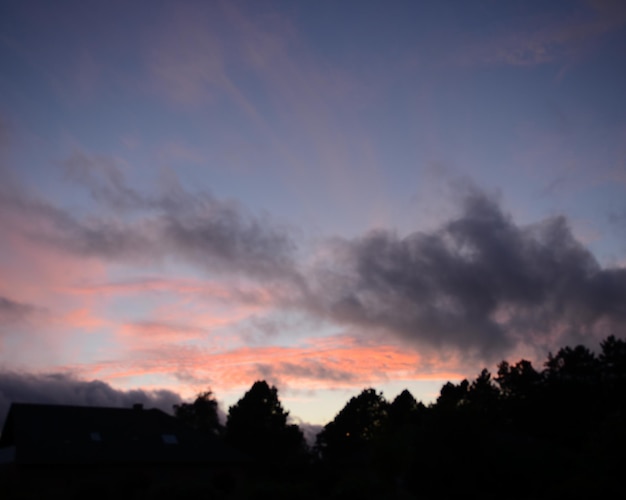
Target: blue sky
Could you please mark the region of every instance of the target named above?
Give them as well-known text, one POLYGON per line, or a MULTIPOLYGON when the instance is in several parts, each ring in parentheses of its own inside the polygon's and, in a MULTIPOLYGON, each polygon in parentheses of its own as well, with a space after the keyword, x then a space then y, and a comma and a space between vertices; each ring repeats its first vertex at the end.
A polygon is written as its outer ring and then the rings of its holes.
POLYGON ((186 398, 210 386, 226 408, 260 377, 277 385, 291 414, 307 422, 326 423, 355 392, 372 385, 391 397, 407 386, 418 399, 433 400, 444 381, 476 374, 502 359, 544 358, 546 351, 577 341, 594 347, 608 332, 619 335, 625 318, 626 274, 626 70, 626 10, 621 1, 583 0, 563 2, 166 2, 4 2, 0 8, 0 232, 0 368, 13 376, 62 373, 76 380, 102 380, 121 390, 166 388, 186 398))

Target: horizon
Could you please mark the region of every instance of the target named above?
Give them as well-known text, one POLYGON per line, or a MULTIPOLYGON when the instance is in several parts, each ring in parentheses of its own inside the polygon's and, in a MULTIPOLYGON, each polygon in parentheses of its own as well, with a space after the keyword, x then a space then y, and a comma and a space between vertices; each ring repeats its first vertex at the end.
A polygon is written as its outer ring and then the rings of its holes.
MULTIPOLYGON (((132 409, 138 405, 145 409, 158 409, 175 417, 174 407, 182 403, 191 404, 200 393, 186 399, 174 392, 162 389, 148 390, 138 388, 127 390, 117 389, 102 380, 82 380, 67 374, 58 373, 36 374, 23 374, 15 372, 3 372, 0 378, 0 435, 11 404, 15 403, 69 406, 132 409)), ((303 431, 307 441, 311 446, 316 435, 341 412, 352 398, 367 390, 373 389, 389 404, 404 391, 412 392, 406 387, 391 396, 372 386, 350 391, 344 390, 346 398, 333 415, 325 421, 306 421, 291 412, 281 396, 280 387, 276 387, 281 405, 288 414, 288 422, 297 424, 303 431)), ((258 380, 255 381, 237 397, 227 404, 211 390, 211 396, 217 403, 217 415, 221 425, 226 425, 230 407, 239 402, 258 380)), ((442 383, 440 389, 430 400, 415 399, 426 407, 434 407, 444 385, 465 380, 471 383, 476 378, 469 376, 462 379, 448 380, 442 383)), ((551 356, 556 355, 562 350, 578 346, 563 346, 554 352, 547 352, 542 362, 530 363, 540 375, 549 370, 547 364, 551 356)), ((477 379, 485 368, 490 374, 492 382, 499 388, 499 384, 495 379, 498 371, 485 366, 474 375, 477 379)), ((602 340, 595 350, 586 346, 594 356, 598 356, 602 349, 602 343, 612 338, 620 339, 613 334, 602 340)), ((502 359, 510 366, 522 361, 530 361, 523 359, 502 359)))
POLYGON ((210 388, 225 412, 259 379, 277 387, 283 406, 296 421, 320 426, 330 421, 351 397, 371 386, 391 400, 405 388, 424 404, 434 401, 444 383, 474 377, 486 366, 493 374, 497 362, 529 359, 537 369, 550 350, 582 344, 596 351, 601 340, 612 334, 623 339, 626 320, 626 84, 626 6, 618 0, 584 0, 546 4, 483 2, 400 2, 146 2, 5 2, 0 16, 0 126, 0 405, 12 394, 26 394, 38 381, 68 399, 87 381, 104 381, 99 398, 114 402, 142 391, 163 404, 189 400, 210 388))

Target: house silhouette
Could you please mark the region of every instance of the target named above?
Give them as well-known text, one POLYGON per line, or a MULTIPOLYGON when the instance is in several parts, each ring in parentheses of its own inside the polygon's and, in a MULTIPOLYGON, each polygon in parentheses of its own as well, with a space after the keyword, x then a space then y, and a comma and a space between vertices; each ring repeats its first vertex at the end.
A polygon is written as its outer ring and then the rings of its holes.
POLYGON ((144 463, 191 463, 220 464, 237 463, 247 460, 243 455, 213 437, 190 428, 182 422, 158 409, 144 409, 140 404, 130 408, 115 408, 13 403, 10 407, 0 439, 0 461, 22 464, 31 464, 144 463))
MULTIPOLYGON (((21 495, 24 490, 32 491, 36 484, 46 485, 48 494, 53 489, 60 493, 72 491, 87 484, 92 488, 124 489, 147 490, 166 483, 178 484, 201 481, 208 484, 217 477, 235 481, 244 474, 250 463, 250 458, 227 445, 213 435, 195 430, 176 418, 158 409, 144 409, 140 404, 130 408, 119 408, 13 403, 10 408, 0 438, 0 479, 21 495)), ((32 497, 39 496, 37 489, 32 497)))

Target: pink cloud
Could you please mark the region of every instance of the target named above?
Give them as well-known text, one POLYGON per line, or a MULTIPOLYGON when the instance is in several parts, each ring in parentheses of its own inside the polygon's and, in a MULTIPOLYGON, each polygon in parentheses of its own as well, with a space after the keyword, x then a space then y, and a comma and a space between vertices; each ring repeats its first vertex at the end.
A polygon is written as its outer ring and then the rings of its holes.
POLYGON ((108 327, 109 323, 100 310, 101 304, 96 296, 78 296, 67 292, 75 283, 84 280, 99 281, 105 279, 106 267, 95 260, 78 258, 70 254, 37 244, 23 233, 37 230, 39 225, 46 223, 35 214, 17 210, 5 210, 0 217, 0 229, 3 235, 0 264, 0 295, 20 303, 28 304, 33 311, 18 324, 5 331, 3 337, 3 365, 17 368, 44 367, 82 357, 81 350, 89 339, 90 334, 99 329, 108 327))
POLYGON ((275 303, 275 298, 271 291, 261 287, 243 286, 194 279, 159 277, 153 277, 133 278, 114 281, 84 282, 72 284, 66 289, 67 293, 104 296, 127 295, 142 295, 148 293, 167 293, 186 296, 196 296, 200 298, 216 300, 223 302, 233 302, 254 304, 262 306, 270 306, 275 303))
POLYGON ((102 327, 111 325, 111 321, 97 314, 92 303, 88 305, 70 310, 60 315, 56 321, 59 328, 63 328, 71 330, 88 331, 93 331, 102 327))
POLYGON ((195 391, 209 386, 218 394, 248 387, 254 380, 265 379, 284 387, 295 385, 299 388, 312 390, 323 389, 351 388, 393 380, 435 380, 460 378, 459 371, 455 367, 459 360, 453 359, 441 362, 395 345, 361 345, 356 339, 345 337, 334 337, 325 339, 310 339, 308 343, 297 346, 242 347, 224 351, 213 351, 190 345, 171 345, 160 347, 156 345, 129 353, 129 358, 85 365, 66 366, 70 371, 110 381, 116 380, 132 386, 132 379, 152 376, 169 378, 173 387, 188 385, 195 391))
MULTIPOLYGON (((67 295, 63 292, 78 282, 85 280, 101 280, 105 275, 105 266, 95 260, 78 258, 63 252, 58 252, 48 247, 44 248, 3 224, 5 229, 3 239, 3 258, 0 262, 0 292, 6 293, 21 300, 38 304, 53 310, 67 300, 67 295)), ((19 222, 29 227, 32 221, 35 228, 40 222, 27 219, 19 222)))
POLYGON ((182 324, 169 323, 154 321, 139 321, 132 323, 122 325, 117 334, 122 336, 137 337, 151 341, 149 342, 176 341, 194 339, 200 337, 206 333, 205 329, 182 324))

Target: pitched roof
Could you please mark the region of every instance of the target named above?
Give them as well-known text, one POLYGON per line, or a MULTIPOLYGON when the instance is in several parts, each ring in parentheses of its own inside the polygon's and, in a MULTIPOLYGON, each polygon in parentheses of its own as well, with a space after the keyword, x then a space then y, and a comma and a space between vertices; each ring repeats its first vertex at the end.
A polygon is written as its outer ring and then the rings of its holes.
POLYGON ((78 463, 231 463, 245 461, 245 457, 211 436, 193 430, 175 418, 157 409, 87 407, 55 405, 13 403, 9 411, 0 440, 0 448, 15 448, 15 463, 28 464, 78 463))

